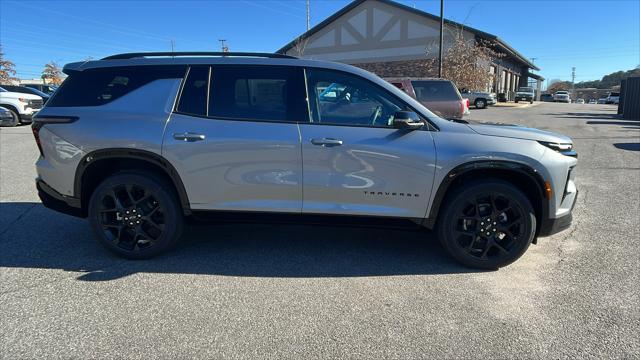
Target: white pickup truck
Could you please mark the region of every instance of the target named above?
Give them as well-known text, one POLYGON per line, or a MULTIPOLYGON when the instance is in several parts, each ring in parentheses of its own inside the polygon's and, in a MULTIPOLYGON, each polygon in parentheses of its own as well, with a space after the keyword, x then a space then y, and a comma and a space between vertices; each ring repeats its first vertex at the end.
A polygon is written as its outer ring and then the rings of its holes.
POLYGON ((43 107, 43 99, 39 96, 31 94, 21 93, 8 91, 0 86, 0 105, 10 111, 12 116, 14 117, 14 123, 31 123, 33 115, 43 107))
POLYGON ((554 102, 560 102, 571 103, 570 95, 569 95, 568 91, 558 91, 554 94, 553 99, 554 97, 554 102))

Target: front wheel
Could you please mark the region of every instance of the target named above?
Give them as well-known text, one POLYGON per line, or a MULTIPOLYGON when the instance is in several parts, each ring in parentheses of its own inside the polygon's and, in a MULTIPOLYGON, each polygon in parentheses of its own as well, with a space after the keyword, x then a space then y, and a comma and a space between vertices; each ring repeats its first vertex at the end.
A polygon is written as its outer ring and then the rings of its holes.
POLYGON ((181 210, 180 203, 170 184, 152 173, 140 172, 123 172, 110 176, 97 187, 91 196, 88 211, 90 225, 99 242, 110 250, 126 258, 139 259, 150 258, 168 249, 177 243, 181 235, 184 221, 181 210))
POLYGON ((499 180, 491 180, 462 187, 458 189, 447 199, 439 220, 438 229, 438 236, 443 246, 451 256, 464 265, 474 268, 489 269, 496 269, 510 264, 522 256, 529 246, 535 236, 536 222, 534 210, 528 198, 519 190, 509 183, 499 180))
POLYGON ((479 99, 475 100, 474 104, 477 109, 484 109, 486 106, 486 101, 483 99, 479 99))

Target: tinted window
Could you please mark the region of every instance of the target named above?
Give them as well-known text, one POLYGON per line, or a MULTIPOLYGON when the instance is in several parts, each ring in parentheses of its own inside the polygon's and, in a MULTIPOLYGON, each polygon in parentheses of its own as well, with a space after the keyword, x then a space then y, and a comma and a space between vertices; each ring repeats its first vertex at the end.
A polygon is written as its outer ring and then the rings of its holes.
POLYGON ((270 66, 215 66, 212 70, 209 100, 209 117, 259 121, 308 121, 308 116, 306 110, 305 93, 302 72, 302 68, 270 66))
POLYGON ((399 110, 404 109, 404 105, 398 100, 385 90, 366 80, 349 74, 324 70, 308 69, 307 74, 308 90, 312 112, 313 122, 327 124, 362 126, 392 127, 393 116, 399 110))
POLYGON ((52 98, 47 103, 47 107, 90 106, 97 106, 106 104, 123 96, 130 92, 155 80, 167 78, 183 78, 185 68, 174 66, 139 66, 137 67, 118 67, 87 70, 74 73, 67 78, 52 98))
POLYGON ((460 100, 460 98, 452 83, 448 81, 435 80, 437 81, 411 81, 418 101, 455 101, 460 100))
POLYGON ((181 113, 203 116, 206 116, 207 108, 207 95, 209 80, 209 66, 200 66, 198 67, 191 67, 189 71, 180 96, 180 100, 177 111, 181 113))

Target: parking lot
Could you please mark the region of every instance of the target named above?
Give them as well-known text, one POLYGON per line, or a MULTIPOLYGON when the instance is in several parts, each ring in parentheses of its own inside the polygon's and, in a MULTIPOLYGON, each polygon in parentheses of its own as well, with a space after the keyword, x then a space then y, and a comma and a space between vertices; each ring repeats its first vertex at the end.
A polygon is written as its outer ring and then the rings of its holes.
POLYGON ((432 234, 420 231, 291 225, 239 224, 200 226, 189 230, 181 246, 171 253, 150 261, 127 261, 109 254, 93 239, 86 222, 51 211, 41 206, 34 187, 34 164, 38 152, 29 127, 0 128, 0 357, 5 359, 34 358, 222 358, 455 358, 562 358, 607 357, 632 358, 640 356, 640 122, 616 119, 614 106, 543 103, 523 108, 495 108, 471 111, 470 119, 518 123, 566 134, 574 139, 579 158, 577 182, 580 192, 571 229, 551 237, 541 239, 519 261, 498 271, 483 272, 466 269, 447 257, 432 234))

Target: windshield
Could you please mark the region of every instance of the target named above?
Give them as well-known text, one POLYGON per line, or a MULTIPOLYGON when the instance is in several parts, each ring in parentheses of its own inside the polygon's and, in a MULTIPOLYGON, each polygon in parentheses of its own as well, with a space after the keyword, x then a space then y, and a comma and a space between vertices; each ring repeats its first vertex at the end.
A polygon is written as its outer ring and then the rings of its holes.
POLYGON ((518 91, 523 92, 533 92, 533 88, 531 87, 520 87, 518 91))

